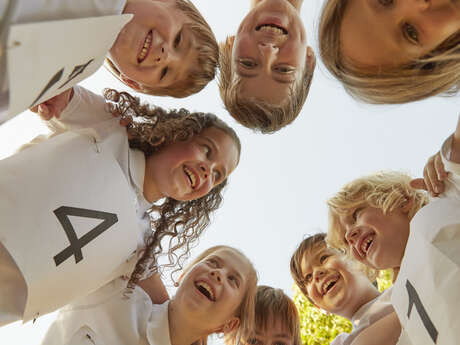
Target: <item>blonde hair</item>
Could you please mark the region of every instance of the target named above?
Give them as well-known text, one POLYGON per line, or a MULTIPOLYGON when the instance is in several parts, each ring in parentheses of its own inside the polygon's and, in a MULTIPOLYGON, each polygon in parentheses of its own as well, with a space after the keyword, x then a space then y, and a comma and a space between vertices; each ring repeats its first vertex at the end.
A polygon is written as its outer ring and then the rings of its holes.
POLYGON ((241 78, 235 77, 232 68, 232 52, 235 36, 229 36, 224 43, 220 43, 219 76, 219 89, 221 96, 226 108, 233 117, 245 127, 259 131, 266 134, 275 132, 294 121, 300 112, 305 102, 308 95, 315 67, 315 62, 310 70, 308 62, 306 64, 302 76, 291 88, 290 96, 283 105, 275 105, 253 98, 249 98, 241 96, 241 78))
MULTIPOLYGON (((215 37, 209 25, 194 5, 188 0, 175 0, 176 7, 186 15, 191 23, 184 24, 191 30, 196 41, 196 45, 194 49, 198 51, 197 65, 189 74, 186 79, 178 80, 173 84, 162 88, 151 86, 144 86, 139 92, 152 95, 163 96, 170 96, 178 98, 186 97, 196 93, 203 89, 210 81, 214 79, 219 57, 219 47, 215 37)), ((105 66, 115 77, 121 81, 120 72, 115 66, 111 60, 107 58, 105 61, 105 66)))
POLYGON ((255 297, 258 279, 256 270, 250 261, 242 252, 235 248, 224 245, 218 245, 207 249, 191 261, 183 271, 184 276, 192 267, 210 255, 219 250, 229 250, 238 254, 245 259, 250 269, 249 275, 245 278, 247 278, 246 290, 241 302, 234 315, 239 318, 239 327, 225 336, 225 342, 228 344, 239 344, 241 339, 247 339, 254 329, 255 315, 255 297))
POLYGON ((403 206, 409 202, 413 203, 412 204, 407 214, 410 221, 418 210, 429 202, 425 191, 415 190, 410 186, 411 176, 401 172, 391 171, 387 172, 380 172, 358 178, 347 184, 337 193, 331 198, 327 202, 329 210, 329 227, 326 241, 333 247, 349 252, 345 237, 346 230, 341 223, 339 217, 342 216, 350 216, 357 208, 366 207, 374 207, 382 210, 384 214, 391 212, 403 206))
POLYGON ((453 34, 428 54, 406 64, 394 67, 382 67, 372 70, 357 66, 343 57, 340 51, 340 29, 347 2, 346 0, 327 0, 323 7, 319 27, 319 41, 320 55, 324 64, 331 74, 341 82, 348 93, 356 99, 364 102, 376 104, 397 104, 415 101, 439 94, 448 95, 453 95, 459 92, 460 88, 460 32, 453 34))
MULTIPOLYGON (((302 270, 302 262, 306 256, 323 249, 328 248, 328 244, 326 241, 326 233, 317 233, 306 238, 300 243, 291 258, 290 267, 291 275, 296 285, 310 302, 314 304, 314 303, 310 298, 307 291, 306 284, 302 270)), ((358 270, 368 277, 371 282, 374 281, 377 275, 377 271, 362 264, 351 258, 351 260, 358 270)), ((331 248, 334 254, 345 257, 344 250, 336 250, 331 248)))
POLYGON ((273 326, 275 320, 279 320, 285 329, 289 331, 290 336, 293 341, 292 345, 302 345, 300 334, 300 323, 297 309, 293 301, 280 289, 261 285, 263 286, 258 286, 255 299, 255 329, 259 333, 263 333, 273 326))

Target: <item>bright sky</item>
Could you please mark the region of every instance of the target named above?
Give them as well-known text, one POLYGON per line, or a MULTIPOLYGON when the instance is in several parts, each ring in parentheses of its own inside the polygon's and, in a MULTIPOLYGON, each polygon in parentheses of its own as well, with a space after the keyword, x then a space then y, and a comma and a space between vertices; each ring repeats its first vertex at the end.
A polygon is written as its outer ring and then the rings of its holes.
MULTIPOLYGON (((292 295, 292 281, 289 271, 290 255, 304 235, 326 230, 327 216, 325 201, 345 183, 358 176, 380 170, 396 169, 420 176, 427 158, 438 150, 443 140, 454 130, 458 115, 460 98, 435 98, 402 106, 371 106, 358 103, 349 97, 319 61, 309 97, 299 117, 292 125, 273 135, 257 135, 237 124, 226 112, 219 97, 216 83, 212 81, 206 89, 197 95, 180 100, 170 98, 146 97, 152 103, 169 108, 185 107, 191 110, 214 112, 236 128, 243 146, 240 164, 232 176, 224 197, 224 203, 192 254, 196 254, 214 244, 228 244, 239 248, 251 258, 259 273, 260 283, 282 288, 287 294, 292 295)), ((249 8, 249 0, 218 1, 214 0, 193 0, 212 27, 219 41, 229 34, 235 33, 239 23, 249 8)), ((9 155, 16 146, 26 141, 43 128, 33 114, 25 114, 0 127, 0 158, 9 155)), ((11 345, 38 345, 52 319, 52 314, 24 326, 16 323, 0 329, 1 343, 11 345)), ((317 20, 322 0, 305 0, 301 15, 307 28, 309 44, 317 51, 317 20)), ((96 92, 107 86, 122 88, 107 72, 101 70, 83 83, 96 92)))

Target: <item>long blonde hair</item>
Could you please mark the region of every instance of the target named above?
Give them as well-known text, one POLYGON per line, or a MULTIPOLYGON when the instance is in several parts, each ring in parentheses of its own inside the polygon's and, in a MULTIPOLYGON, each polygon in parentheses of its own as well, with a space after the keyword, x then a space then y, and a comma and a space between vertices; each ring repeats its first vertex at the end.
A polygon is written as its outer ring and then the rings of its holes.
POLYGON ((331 74, 341 82, 348 93, 357 100, 374 104, 400 104, 419 100, 436 95, 456 95, 460 89, 460 31, 448 38, 429 53, 411 62, 395 67, 382 67, 377 70, 371 70, 356 66, 342 56, 340 49, 340 30, 343 17, 347 4, 347 0, 326 0, 322 10, 319 28, 319 41, 320 55, 324 64, 331 74))

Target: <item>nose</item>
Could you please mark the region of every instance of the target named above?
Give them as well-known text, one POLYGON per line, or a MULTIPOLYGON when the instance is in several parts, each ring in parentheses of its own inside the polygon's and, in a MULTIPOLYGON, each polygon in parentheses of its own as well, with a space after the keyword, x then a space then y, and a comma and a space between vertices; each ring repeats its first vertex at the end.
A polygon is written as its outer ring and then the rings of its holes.
POLYGON ((264 60, 269 60, 273 59, 276 55, 278 53, 279 49, 274 43, 268 43, 262 42, 258 44, 258 46, 259 50, 264 60))
POLYGON ((198 169, 200 173, 202 179, 207 180, 210 175, 211 168, 208 163, 202 162, 201 162, 198 169))
POLYGON ((153 58, 155 63, 158 64, 167 64, 175 60, 178 60, 178 57, 175 51, 169 47, 167 43, 166 42, 163 44, 157 49, 153 58))
POLYGON ((213 270, 211 273, 211 275, 212 279, 219 283, 223 282, 222 281, 221 274, 218 270, 213 270))
POLYGON ((357 240, 357 237, 358 239, 360 233, 359 228, 347 227, 346 233, 345 234, 345 238, 347 242, 349 245, 353 245, 357 240))
POLYGON ((318 267, 314 269, 313 275, 313 279, 318 282, 324 275, 325 273, 325 269, 322 267, 318 267))

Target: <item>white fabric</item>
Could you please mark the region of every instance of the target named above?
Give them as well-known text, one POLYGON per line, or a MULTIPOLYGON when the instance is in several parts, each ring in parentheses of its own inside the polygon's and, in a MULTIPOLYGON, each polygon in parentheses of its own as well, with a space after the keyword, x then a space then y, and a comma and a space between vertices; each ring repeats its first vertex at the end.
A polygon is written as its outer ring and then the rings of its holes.
POLYGON ((450 161, 450 152, 452 141, 452 135, 444 143, 441 150, 441 154, 445 169, 449 174, 445 184, 445 192, 418 211, 411 221, 409 237, 397 281, 394 286, 392 301, 399 318, 413 344, 427 344, 450 345, 457 344, 457 331, 460 326, 460 317, 458 313, 458 305, 460 278, 460 164, 450 161))
MULTIPOLYGON (((144 238, 151 231, 150 222, 150 217, 146 212, 152 205, 143 197, 143 185, 145 169, 145 157, 142 151, 128 148, 127 136, 124 136, 124 146, 113 141, 121 137, 110 135, 116 131, 125 130, 119 126, 119 120, 105 111, 105 103, 103 98, 81 87, 74 87, 74 95, 69 105, 63 112, 60 118, 48 122, 50 129, 56 133, 63 132, 69 130, 92 135, 96 140, 96 145, 100 145, 104 149, 111 150, 128 180, 129 179, 132 192, 132 199, 135 206, 140 231, 136 233, 138 245, 136 253, 129 257, 123 266, 116 268, 119 273, 120 281, 114 285, 120 285, 120 289, 126 288, 126 279, 130 276, 141 253, 141 250, 145 247, 144 238)), ((24 298, 26 287, 22 275, 6 250, 0 244, 0 282, 6 279, 9 284, 0 284, 0 307, 0 326, 22 319, 22 313, 24 309, 24 298)), ((146 279, 155 272, 149 271, 142 278, 146 279)))
POLYGON ((350 345, 357 336, 365 329, 382 318, 394 311, 394 310, 390 301, 392 288, 389 288, 380 295, 362 306, 358 310, 353 316, 351 321, 353 326, 353 329, 351 333, 341 333, 334 339, 331 345, 350 345))
POLYGON ((60 310, 56 320, 48 330, 41 345, 52 345, 89 344, 124 345, 129 344, 148 345, 170 345, 168 314, 168 307, 169 301, 161 305, 153 305, 149 297, 140 287, 136 287, 132 294, 127 298, 117 289, 107 285, 104 290, 90 296, 82 303, 68 306, 60 310), (88 342, 88 334, 93 342, 88 342))
MULTIPOLYGON (((126 4, 126 0, 27 0, 15 0, 15 7, 9 19, 10 25, 38 22, 60 20, 113 15, 121 14, 126 4)), ((0 125, 7 116, 8 104, 8 92, 9 90, 7 77, 6 73, 0 81, 0 125)), ((0 66, 6 63, 6 53, 0 56, 0 66)), ((74 49, 77 47, 73 46, 68 49, 74 49)), ((65 47, 60 47, 60 49, 65 49, 65 47)))

